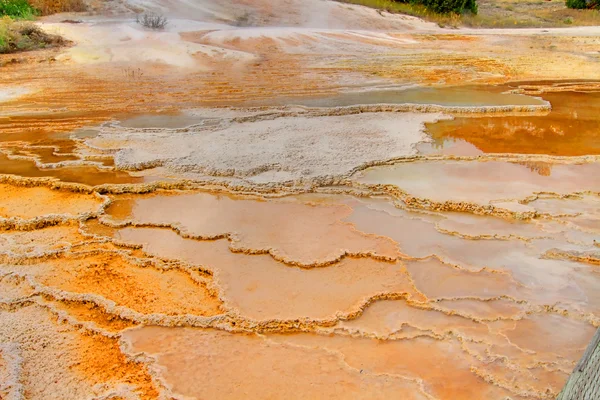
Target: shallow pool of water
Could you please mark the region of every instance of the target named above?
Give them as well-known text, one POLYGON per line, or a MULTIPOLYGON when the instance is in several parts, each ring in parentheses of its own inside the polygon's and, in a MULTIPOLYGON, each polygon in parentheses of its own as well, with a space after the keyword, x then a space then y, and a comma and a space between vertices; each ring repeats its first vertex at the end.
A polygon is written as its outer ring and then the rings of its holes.
POLYGON ((519 94, 503 93, 506 88, 500 87, 484 88, 473 86, 469 87, 450 87, 444 88, 422 87, 403 89, 370 90, 359 92, 343 92, 332 96, 308 98, 284 98, 267 101, 253 102, 253 105, 299 105, 311 107, 331 107, 373 104, 432 104, 444 106, 494 106, 517 105, 545 105, 544 101, 538 98, 519 94))
POLYGON ((576 192, 595 191, 600 187, 600 164, 595 163, 583 164, 553 164, 541 162, 526 161, 518 163, 502 162, 427 161, 423 162, 401 163, 394 165, 372 167, 357 174, 356 181, 369 184, 389 184, 394 185, 415 196, 441 202, 447 201, 468 202, 482 204, 508 201, 515 202, 541 192, 554 192, 560 195, 565 195, 576 192))
MULTIPOLYGON (((433 138, 433 152, 452 152, 448 145, 454 146, 457 140, 467 142, 483 153, 500 153, 543 154, 565 156, 596 155, 600 153, 600 93, 560 92, 542 95, 552 104, 552 110, 547 116, 483 116, 478 118, 468 117, 458 117, 453 120, 444 120, 426 125, 427 131, 433 138)), ((431 155, 432 151, 426 151, 431 155)))
POLYGON ((90 166, 81 166, 60 168, 48 169, 41 169, 37 167, 33 161, 20 159, 16 160, 9 159, 6 155, 0 153, 0 174, 8 174, 26 177, 49 177, 56 178, 64 182, 79 183, 91 186, 106 184, 142 183, 148 180, 146 178, 134 177, 125 172, 117 171, 103 171, 90 166))

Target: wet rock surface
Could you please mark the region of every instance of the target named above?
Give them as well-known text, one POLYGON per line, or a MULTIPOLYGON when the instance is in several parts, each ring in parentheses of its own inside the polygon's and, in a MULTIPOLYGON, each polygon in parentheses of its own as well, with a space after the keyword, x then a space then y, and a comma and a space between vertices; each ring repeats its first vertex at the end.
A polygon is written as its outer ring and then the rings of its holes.
MULTIPOLYGON (((0 115, 0 399, 336 398, 377 399, 555 399, 600 322, 600 161, 593 139, 600 121, 594 111, 598 82, 530 82, 443 89, 444 85, 476 81, 503 84, 515 74, 544 78, 573 78, 573 71, 597 79, 597 65, 570 48, 572 35, 596 43, 597 31, 504 33, 447 32, 407 17, 381 15, 372 10, 329 2, 311 2, 315 10, 303 3, 258 1, 171 3, 172 26, 162 33, 144 32, 125 21, 127 10, 113 4, 116 21, 90 20, 66 29, 79 43, 38 74, 35 82, 19 88, 30 67, 7 71, 0 115), (555 66, 557 54, 531 46, 550 37, 573 53, 561 55, 563 67, 555 66), (254 27, 234 27, 236 7, 244 6, 254 27), (413 88, 395 101, 392 94, 413 84, 442 83, 442 89, 413 88), (87 37, 101 32, 102 41, 92 45, 87 37), (532 63, 542 53, 548 69, 532 63), (502 54, 495 50, 507 41, 514 44, 502 54), (455 97, 436 103, 441 92, 455 97)), ((149 10, 162 4, 144 3, 149 10)))

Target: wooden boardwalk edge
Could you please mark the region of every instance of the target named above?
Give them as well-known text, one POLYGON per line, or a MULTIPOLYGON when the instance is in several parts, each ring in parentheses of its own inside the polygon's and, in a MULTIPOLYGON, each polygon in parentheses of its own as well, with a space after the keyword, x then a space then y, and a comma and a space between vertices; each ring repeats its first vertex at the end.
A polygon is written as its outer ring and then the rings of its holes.
POLYGON ((598 329, 587 348, 584 354, 578 363, 558 397, 557 400, 596 400, 600 399, 600 329, 598 329))

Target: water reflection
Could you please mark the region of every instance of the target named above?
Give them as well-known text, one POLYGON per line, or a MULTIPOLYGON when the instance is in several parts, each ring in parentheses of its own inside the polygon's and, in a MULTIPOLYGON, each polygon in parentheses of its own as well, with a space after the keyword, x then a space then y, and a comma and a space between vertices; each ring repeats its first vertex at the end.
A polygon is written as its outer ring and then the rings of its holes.
POLYGON ((551 102, 552 110, 547 116, 488 116, 477 118, 458 117, 453 120, 445 120, 426 125, 428 133, 432 136, 435 146, 425 146, 424 152, 428 154, 460 154, 460 150, 449 149, 448 146, 455 143, 448 140, 468 142, 481 152, 488 153, 546 154, 560 156, 600 155, 600 92, 560 92, 543 94, 543 97, 551 102))

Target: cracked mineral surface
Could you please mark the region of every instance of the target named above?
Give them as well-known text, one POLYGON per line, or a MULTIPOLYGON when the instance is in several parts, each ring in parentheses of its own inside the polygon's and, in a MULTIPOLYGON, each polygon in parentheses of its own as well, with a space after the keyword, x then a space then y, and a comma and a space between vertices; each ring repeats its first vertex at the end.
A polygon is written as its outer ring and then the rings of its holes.
POLYGON ((4 399, 391 399, 439 400, 482 399, 553 399, 558 394, 600 323, 600 75, 596 50, 600 44, 599 28, 506 30, 446 29, 412 18, 330 0, 243 0, 178 2, 125 0, 99 4, 77 24, 61 23, 61 15, 43 18, 40 24, 73 40, 72 47, 24 53, 17 63, 0 55, 0 397, 4 399), (165 31, 148 31, 133 22, 134 12, 162 12, 170 19, 165 31))

